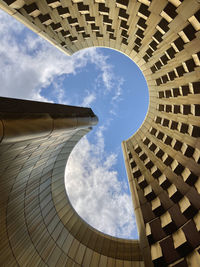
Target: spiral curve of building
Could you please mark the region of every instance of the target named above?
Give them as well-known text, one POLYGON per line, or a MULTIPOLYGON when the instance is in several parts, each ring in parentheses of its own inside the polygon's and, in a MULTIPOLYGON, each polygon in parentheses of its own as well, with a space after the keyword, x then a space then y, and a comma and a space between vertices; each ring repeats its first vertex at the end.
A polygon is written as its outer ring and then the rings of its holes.
POLYGON ((3 98, 0 99, 0 211, 0 266, 83 266, 87 267, 106 266, 134 267, 169 266, 180 267, 189 266, 196 267, 200 266, 200 121, 200 5, 198 0, 36 0, 0 0, 0 7, 9 14, 14 17, 68 55, 85 48, 95 46, 108 47, 122 52, 135 62, 143 73, 148 84, 150 100, 148 112, 144 122, 138 131, 122 144, 129 183, 132 196, 140 241, 115 238, 99 232, 82 220, 72 207, 66 194, 64 184, 64 171, 67 159, 72 149, 82 136, 86 134, 97 121, 93 112, 89 109, 3 98))

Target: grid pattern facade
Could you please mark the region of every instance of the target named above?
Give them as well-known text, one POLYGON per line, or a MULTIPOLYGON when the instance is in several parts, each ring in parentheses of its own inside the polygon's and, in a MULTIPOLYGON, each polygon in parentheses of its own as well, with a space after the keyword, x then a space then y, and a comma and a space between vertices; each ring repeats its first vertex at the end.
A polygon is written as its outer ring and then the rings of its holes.
POLYGON ((148 113, 143 124, 135 134, 123 143, 123 148, 129 182, 131 190, 138 229, 141 249, 146 266, 199 266, 200 258, 200 165, 200 118, 200 3, 196 0, 115 0, 111 1, 101 0, 8 0, 4 1, 0 0, 0 7, 67 54, 71 54, 86 47, 101 46, 115 49, 129 56, 139 67, 145 76, 149 90, 150 100, 148 113))

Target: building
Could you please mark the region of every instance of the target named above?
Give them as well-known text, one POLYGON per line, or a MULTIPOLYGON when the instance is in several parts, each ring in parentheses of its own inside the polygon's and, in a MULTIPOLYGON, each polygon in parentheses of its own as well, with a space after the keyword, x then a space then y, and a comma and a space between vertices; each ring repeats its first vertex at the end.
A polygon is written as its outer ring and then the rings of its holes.
POLYGON ((0 207, 1 211, 0 244, 0 265, 5 266, 116 266, 157 266, 196 267, 200 266, 200 143, 200 4, 198 0, 59 0, 0 0, 0 7, 14 17, 68 55, 86 47, 97 46, 110 47, 127 55, 137 64, 145 76, 149 89, 150 101, 148 113, 143 124, 137 132, 122 144, 129 182, 132 194, 140 241, 114 238, 99 232, 88 225, 76 214, 69 202, 64 189, 63 175, 66 159, 76 142, 89 130, 91 118, 95 118, 91 110, 56 106, 55 114, 50 105, 44 109, 45 104, 32 103, 29 110, 26 103, 7 99, 1 99, 1 121, 0 134, 2 142, 1 151, 0 207), (40 114, 35 112, 40 105, 40 114))

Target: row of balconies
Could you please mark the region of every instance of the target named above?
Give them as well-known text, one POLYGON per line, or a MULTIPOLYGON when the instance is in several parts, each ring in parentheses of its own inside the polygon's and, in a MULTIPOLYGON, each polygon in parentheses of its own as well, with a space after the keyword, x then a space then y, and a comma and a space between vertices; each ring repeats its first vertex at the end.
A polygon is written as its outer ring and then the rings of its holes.
POLYGON ((187 96, 189 94, 200 94, 200 82, 193 82, 188 85, 184 85, 177 88, 173 88, 169 90, 170 89, 161 91, 158 92, 158 97, 161 98, 167 98, 183 96, 187 96))
POLYGON ((200 127, 198 126, 185 123, 183 123, 179 121, 177 127, 176 126, 177 121, 172 120, 162 117, 157 116, 156 118, 155 116, 155 123, 159 124, 170 129, 175 130, 181 133, 187 134, 193 137, 200 137, 200 127))

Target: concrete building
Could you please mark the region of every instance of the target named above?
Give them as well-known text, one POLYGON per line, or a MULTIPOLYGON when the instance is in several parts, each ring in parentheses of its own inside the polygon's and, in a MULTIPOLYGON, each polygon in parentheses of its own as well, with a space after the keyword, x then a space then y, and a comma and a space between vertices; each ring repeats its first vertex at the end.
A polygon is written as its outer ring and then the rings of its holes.
POLYGON ((1 98, 0 109, 1 114, 0 135, 1 139, 0 182, 0 252, 0 266, 121 266, 148 267, 153 266, 200 267, 200 140, 200 4, 198 0, 83 0, 0 0, 0 7, 14 17, 68 55, 86 47, 99 46, 113 48, 129 56, 139 67, 145 76, 149 90, 150 100, 148 113, 143 124, 137 132, 122 144, 137 223, 140 241, 119 239, 101 233, 85 223, 78 215, 71 206, 65 192, 63 175, 67 158, 75 143, 85 134, 96 119, 91 110, 49 104, 29 103, 1 98))

